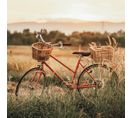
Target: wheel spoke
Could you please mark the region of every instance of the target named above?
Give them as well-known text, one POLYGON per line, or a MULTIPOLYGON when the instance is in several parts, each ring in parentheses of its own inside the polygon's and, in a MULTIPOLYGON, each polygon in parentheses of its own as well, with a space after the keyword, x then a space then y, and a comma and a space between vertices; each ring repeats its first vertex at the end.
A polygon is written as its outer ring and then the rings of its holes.
POLYGON ((16 88, 16 95, 23 97, 21 98, 36 97, 41 95, 44 88, 43 85, 44 87, 44 79, 45 75, 43 71, 41 69, 37 68, 32 68, 34 69, 31 69, 24 74, 20 80, 16 88))

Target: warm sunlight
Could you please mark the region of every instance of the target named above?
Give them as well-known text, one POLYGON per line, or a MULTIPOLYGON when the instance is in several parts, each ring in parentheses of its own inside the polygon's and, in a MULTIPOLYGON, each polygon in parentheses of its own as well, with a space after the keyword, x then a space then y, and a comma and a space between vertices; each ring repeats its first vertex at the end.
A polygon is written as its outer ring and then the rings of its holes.
POLYGON ((25 21, 37 21, 47 19, 56 19, 61 18, 74 19, 78 19, 92 21, 112 21, 119 22, 124 21, 124 0, 8 0, 8 23, 12 22, 25 21))

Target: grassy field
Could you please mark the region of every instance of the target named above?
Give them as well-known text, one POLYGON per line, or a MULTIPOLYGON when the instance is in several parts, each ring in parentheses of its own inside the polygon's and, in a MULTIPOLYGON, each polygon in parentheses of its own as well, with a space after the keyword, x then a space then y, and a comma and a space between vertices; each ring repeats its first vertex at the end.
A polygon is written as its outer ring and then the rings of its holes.
MULTIPOLYGON (((112 91, 111 92, 108 86, 101 94, 100 94, 96 97, 92 97, 87 101, 83 100, 76 91, 74 91, 70 90, 61 84, 57 81, 53 80, 54 76, 48 69, 45 70, 47 73, 52 84, 47 89, 46 87, 45 92, 48 92, 49 94, 40 98, 30 98, 26 100, 22 98, 16 100, 14 93, 15 88, 16 84, 23 73, 32 67, 36 66, 38 63, 37 61, 32 59, 31 52, 31 47, 27 46, 8 46, 8 53, 7 51, 8 59, 7 65, 8 69, 8 78, 7 76, 8 82, 8 117, 11 118, 124 118, 125 116, 125 83, 124 79, 125 75, 124 76, 125 71, 124 62, 124 49, 120 48, 117 50, 115 58, 115 62, 117 65, 115 69, 117 72, 119 76, 119 88, 112 91)), ((72 48, 66 47, 68 48, 61 49, 55 48, 52 53, 52 54, 57 56, 57 58, 73 69, 75 68, 75 65, 78 58, 77 56, 72 55, 72 51, 79 50, 79 48, 73 47, 72 48)), ((51 65, 54 69, 64 77, 65 77, 70 80, 71 78, 71 73, 55 62, 54 63, 52 59, 50 59, 47 63, 51 65)), ((82 64, 83 62, 86 66, 92 63, 93 63, 88 57, 83 59, 82 64)), ((84 47, 86 48, 80 48, 84 50, 88 48, 84 47)), ((79 69, 78 74, 82 71, 79 69)))

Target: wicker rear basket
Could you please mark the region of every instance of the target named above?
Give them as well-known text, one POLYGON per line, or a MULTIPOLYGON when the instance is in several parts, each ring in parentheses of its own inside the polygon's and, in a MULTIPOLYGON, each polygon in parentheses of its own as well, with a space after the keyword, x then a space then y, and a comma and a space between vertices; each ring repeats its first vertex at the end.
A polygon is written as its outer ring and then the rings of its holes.
POLYGON ((91 47, 89 48, 91 52, 91 58, 96 62, 103 62, 105 60, 111 61, 112 62, 113 61, 114 53, 114 48, 110 46, 103 46, 99 47, 94 47, 96 48, 91 47))
POLYGON ((32 55, 33 59, 38 60, 40 62, 47 61, 49 58, 53 48, 52 47, 50 44, 42 43, 43 42, 38 42, 33 44, 32 45, 32 55))

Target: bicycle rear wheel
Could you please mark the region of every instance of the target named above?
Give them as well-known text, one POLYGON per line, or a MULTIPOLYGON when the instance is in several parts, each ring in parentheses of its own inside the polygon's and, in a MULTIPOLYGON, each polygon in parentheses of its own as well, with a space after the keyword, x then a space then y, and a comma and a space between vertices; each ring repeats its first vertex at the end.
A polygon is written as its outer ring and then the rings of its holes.
POLYGON ((16 87, 15 95, 23 98, 36 97, 40 96, 43 92, 44 86, 44 80, 45 74, 43 70, 38 67, 34 67, 36 68, 33 68, 27 71, 21 78, 18 83, 16 87))
POLYGON ((87 99, 91 97, 98 96, 96 95, 103 94, 104 96, 104 90, 107 89, 111 91, 112 91, 117 88, 118 84, 118 77, 116 73, 117 72, 115 72, 109 67, 105 65, 99 64, 94 64, 90 66, 89 66, 83 70, 79 76, 77 84, 78 88, 78 91, 81 96, 86 99, 87 99))

